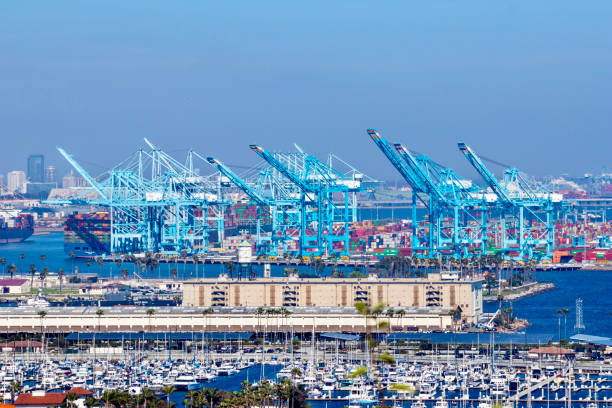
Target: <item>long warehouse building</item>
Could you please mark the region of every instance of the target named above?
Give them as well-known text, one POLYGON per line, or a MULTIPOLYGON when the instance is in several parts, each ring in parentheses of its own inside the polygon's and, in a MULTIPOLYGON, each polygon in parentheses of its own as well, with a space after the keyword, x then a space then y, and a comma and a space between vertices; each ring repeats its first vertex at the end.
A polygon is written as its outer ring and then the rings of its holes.
POLYGON ((361 279, 355 278, 299 278, 295 277, 273 278, 260 278, 253 280, 230 279, 226 276, 183 282, 183 305, 195 307, 349 307, 360 301, 370 304, 382 303, 394 308, 411 308, 454 309, 460 311, 461 320, 467 325, 476 325, 483 311, 482 287, 484 282, 480 279, 443 279, 440 274, 431 274, 424 278, 416 278, 402 279, 370 277, 361 279))

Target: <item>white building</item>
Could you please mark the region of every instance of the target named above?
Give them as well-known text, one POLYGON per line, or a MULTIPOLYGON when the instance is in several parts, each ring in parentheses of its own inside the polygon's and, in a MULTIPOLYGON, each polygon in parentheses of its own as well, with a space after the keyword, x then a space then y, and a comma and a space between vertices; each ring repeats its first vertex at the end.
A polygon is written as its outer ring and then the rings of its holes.
POLYGON ((72 170, 70 170, 70 173, 62 178, 62 188, 67 188, 84 187, 89 186, 87 182, 83 177, 74 175, 72 170))
POLYGON ((0 279, 0 294, 20 294, 30 292, 31 288, 29 280, 25 279, 0 279))
POLYGON ((7 185, 9 192, 22 192, 25 185, 26 180, 26 176, 24 171, 19 170, 15 170, 8 173, 7 178, 7 185))

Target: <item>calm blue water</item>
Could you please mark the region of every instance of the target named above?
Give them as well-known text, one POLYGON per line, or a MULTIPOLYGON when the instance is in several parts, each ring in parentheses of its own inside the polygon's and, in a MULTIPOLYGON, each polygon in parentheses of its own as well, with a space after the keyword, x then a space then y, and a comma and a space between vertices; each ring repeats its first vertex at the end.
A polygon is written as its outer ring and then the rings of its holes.
MULTIPOLYGON (((529 335, 545 335, 558 339, 558 319, 556 311, 562 308, 567 308, 571 311, 567 318, 567 326, 561 318, 562 335, 572 335, 575 322, 575 302, 578 297, 583 298, 583 318, 586 328, 586 333, 612 337, 612 298, 608 292, 612 286, 612 271, 567 271, 563 272, 538 272, 537 279, 554 282, 558 289, 512 303, 517 317, 528 319, 532 324, 525 332, 529 335)), ((27 272, 30 263, 34 263, 39 271, 45 266, 49 267, 53 272, 62 267, 65 271, 71 271, 72 261, 63 253, 63 233, 55 233, 45 236, 35 236, 22 243, 0 246, 0 257, 7 258, 7 264, 14 263, 21 269, 22 265, 27 272), (23 262, 18 258, 20 253, 27 254, 23 262), (47 258, 44 262, 40 260, 40 254, 45 254, 47 258)), ((108 263, 103 265, 102 270, 95 262, 88 268, 84 260, 75 260, 74 264, 81 273, 88 271, 106 276, 110 274, 117 275, 119 271, 116 265, 108 263)), ((225 270, 222 265, 198 265, 198 276, 214 277, 225 270)), ((176 264, 180 278, 183 274, 187 277, 195 276, 195 265, 176 264)), ((156 274, 163 276, 169 276, 172 265, 162 264, 156 274)), ((497 307, 497 303, 485 303, 485 311, 494 311, 497 307)), ((276 276, 283 273, 283 267, 276 267, 272 271, 276 276)), ((132 274, 133 266, 125 263, 123 268, 127 268, 132 274)))
MULTIPOLYGON (((102 277, 120 276, 122 269, 128 269, 128 274, 132 275, 134 271, 133 264, 125 263, 119 268, 115 263, 106 263, 101 267, 93 261, 88 267, 85 259, 76 259, 72 260, 64 253, 63 244, 63 233, 58 232, 47 235, 33 236, 23 242, 14 244, 0 245, 0 257, 7 258, 7 265, 14 263, 20 271, 27 275, 30 264, 34 263, 39 273, 46 265, 53 273, 60 267, 68 274, 76 267, 79 273, 95 273, 102 277), (26 255, 23 261, 18 257, 22 253, 26 255), (47 258, 43 262, 40 257, 43 253, 47 258)), ((208 265, 198 264, 196 269, 196 265, 179 263, 175 264, 161 264, 154 272, 154 277, 170 277, 172 268, 176 267, 180 278, 203 277, 214 277, 227 272, 222 264, 208 265)), ((272 266, 271 272, 273 276, 283 276, 286 266, 272 266)), ((300 272, 316 274, 315 270, 310 267, 298 267, 300 272)), ((253 266, 259 277, 262 273, 262 267, 253 266)), ((150 276, 148 270, 145 277, 150 276)), ((346 271, 353 271, 353 267, 346 271)), ((327 270, 323 274, 331 272, 327 270)), ((234 275, 237 276, 237 270, 234 275)))

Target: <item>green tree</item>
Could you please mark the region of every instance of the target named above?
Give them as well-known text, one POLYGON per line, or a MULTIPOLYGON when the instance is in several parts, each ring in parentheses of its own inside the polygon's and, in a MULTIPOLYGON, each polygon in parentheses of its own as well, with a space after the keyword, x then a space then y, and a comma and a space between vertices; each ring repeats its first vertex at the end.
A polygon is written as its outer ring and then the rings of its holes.
MULTIPOLYGON (((376 340, 372 337, 371 326, 370 322, 374 322, 373 326, 378 330, 387 328, 389 322, 377 320, 384 311, 385 306, 384 303, 378 303, 372 306, 364 302, 355 302, 355 307, 359 314, 365 317, 366 348, 368 347, 370 361, 368 361, 368 367, 372 367, 372 371, 375 382, 377 386, 377 397, 382 396, 382 385, 379 378, 378 371, 380 363, 393 365, 396 363, 389 354, 385 353, 378 355, 376 346, 377 346, 376 340)), ((369 371, 366 367, 366 373, 369 371)))
POLYGON ((161 390, 166 396, 166 400, 167 408, 170 408, 170 397, 176 390, 176 389, 173 385, 169 384, 162 387, 161 390))
POLYGON ((68 408, 74 408, 78 406, 76 401, 77 401, 79 397, 76 393, 72 392, 69 392, 66 397, 66 399, 64 403, 64 406, 68 408))
POLYGON ((22 389, 22 385, 21 383, 16 381, 12 381, 8 386, 8 390, 10 393, 11 398, 11 402, 15 402, 15 396, 20 393, 22 389))
POLYGON ((209 408, 214 408, 214 406, 220 402, 222 396, 220 391, 216 388, 203 388, 202 393, 202 395, 205 399, 209 408))
POLYGON ((20 266, 21 276, 23 276, 24 272, 24 260, 26 256, 25 253, 21 253, 19 254, 20 262, 20 266))
POLYGON ((7 266, 7 271, 11 278, 12 279, 17 271, 17 268, 15 264, 9 264, 8 268, 7 266))
POLYGON ((146 311, 146 313, 148 317, 149 327, 149 332, 151 329, 151 319, 152 317, 155 313, 155 309, 153 308, 148 308, 146 311))
POLYGON ((63 279, 64 281, 65 274, 64 270, 61 268, 59 268, 57 272, 59 282, 60 286, 60 294, 62 293, 63 279))
POLYGON ((44 319, 47 315, 47 312, 43 310, 39 310, 38 314, 40 321, 40 329, 42 341, 44 344, 44 338, 43 323, 44 319))

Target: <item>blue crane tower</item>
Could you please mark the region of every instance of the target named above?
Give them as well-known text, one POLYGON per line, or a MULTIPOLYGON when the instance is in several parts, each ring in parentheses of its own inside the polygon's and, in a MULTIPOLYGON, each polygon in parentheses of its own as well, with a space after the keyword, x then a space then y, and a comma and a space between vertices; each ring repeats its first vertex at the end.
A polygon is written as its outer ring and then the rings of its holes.
POLYGON ((480 157, 466 144, 461 141, 458 145, 459 149, 492 191, 497 198, 494 210, 499 219, 500 229, 500 249, 506 258, 512 251, 519 254, 515 257, 523 260, 534 257, 534 250, 538 247, 544 247, 546 251, 543 255, 547 258, 551 258, 555 243, 554 230, 555 212, 564 210, 562 195, 543 192, 532 186, 520 173, 516 168, 506 169, 504 173, 504 183, 500 183, 493 174, 485 165, 480 157))
POLYGON ((287 242, 293 240, 291 231, 295 225, 289 214, 298 206, 298 200, 284 200, 266 197, 262 193, 263 188, 262 185, 268 172, 262 171, 260 181, 260 188, 254 188, 248 183, 235 174, 230 168, 214 157, 207 157, 207 161, 241 190, 257 205, 257 222, 256 227, 257 241, 256 246, 258 255, 277 255, 279 242, 283 247, 284 251, 288 251, 287 242), (270 235, 262 233, 261 222, 264 216, 269 214, 272 226, 270 235))
POLYGON ((484 237, 486 237, 487 219, 483 198, 475 192, 467 182, 451 170, 423 155, 416 157, 405 147, 400 144, 391 145, 376 129, 368 129, 367 133, 412 189, 412 241, 413 256, 435 258, 444 254, 457 258, 468 256, 469 250, 477 248, 480 252, 484 251, 484 237), (424 220, 417 217, 417 207, 420 202, 427 210, 427 216, 424 220))
POLYGON ((411 243, 413 256, 432 253, 435 245, 431 217, 432 210, 430 201, 427 196, 425 187, 420 179, 416 176, 412 170, 398 154, 397 152, 376 129, 368 129, 367 133, 411 188, 412 192, 412 236, 411 243), (418 219, 417 214, 417 209, 419 201, 425 208, 428 208, 430 216, 429 219, 423 221, 418 219))
POLYGON ((477 194, 468 182, 460 177, 451 169, 445 167, 434 161, 424 154, 414 157, 410 151, 401 144, 397 143, 393 145, 400 156, 408 165, 425 187, 428 194, 429 200, 431 219, 434 224, 435 237, 436 241, 434 254, 443 252, 457 258, 466 258, 471 249, 483 254, 486 250, 486 241, 488 220, 486 203, 481 195, 477 194))
POLYGON ((352 215, 349 202, 349 194, 354 191, 362 191, 361 185, 358 180, 347 180, 338 172, 323 163, 313 156, 306 156, 304 162, 304 169, 302 174, 290 168, 271 153, 267 151, 258 145, 250 145, 250 148, 282 175, 300 189, 299 201, 300 215, 299 242, 299 255, 328 255, 332 256, 349 254, 349 224, 352 215), (339 201, 333 196, 340 196, 339 201))
POLYGON ((208 246, 208 237, 211 221, 218 221, 218 215, 210 216, 209 209, 214 206, 224 206, 229 204, 218 197, 218 190, 211 181, 199 176, 193 171, 147 141, 152 148, 150 152, 140 149, 118 165, 107 171, 100 181, 93 177, 66 151, 58 147, 58 152, 90 183, 91 189, 64 200, 48 201, 54 204, 86 203, 108 207, 110 215, 110 251, 114 254, 129 254, 147 252, 156 252, 164 254, 195 254, 206 253, 208 246))

